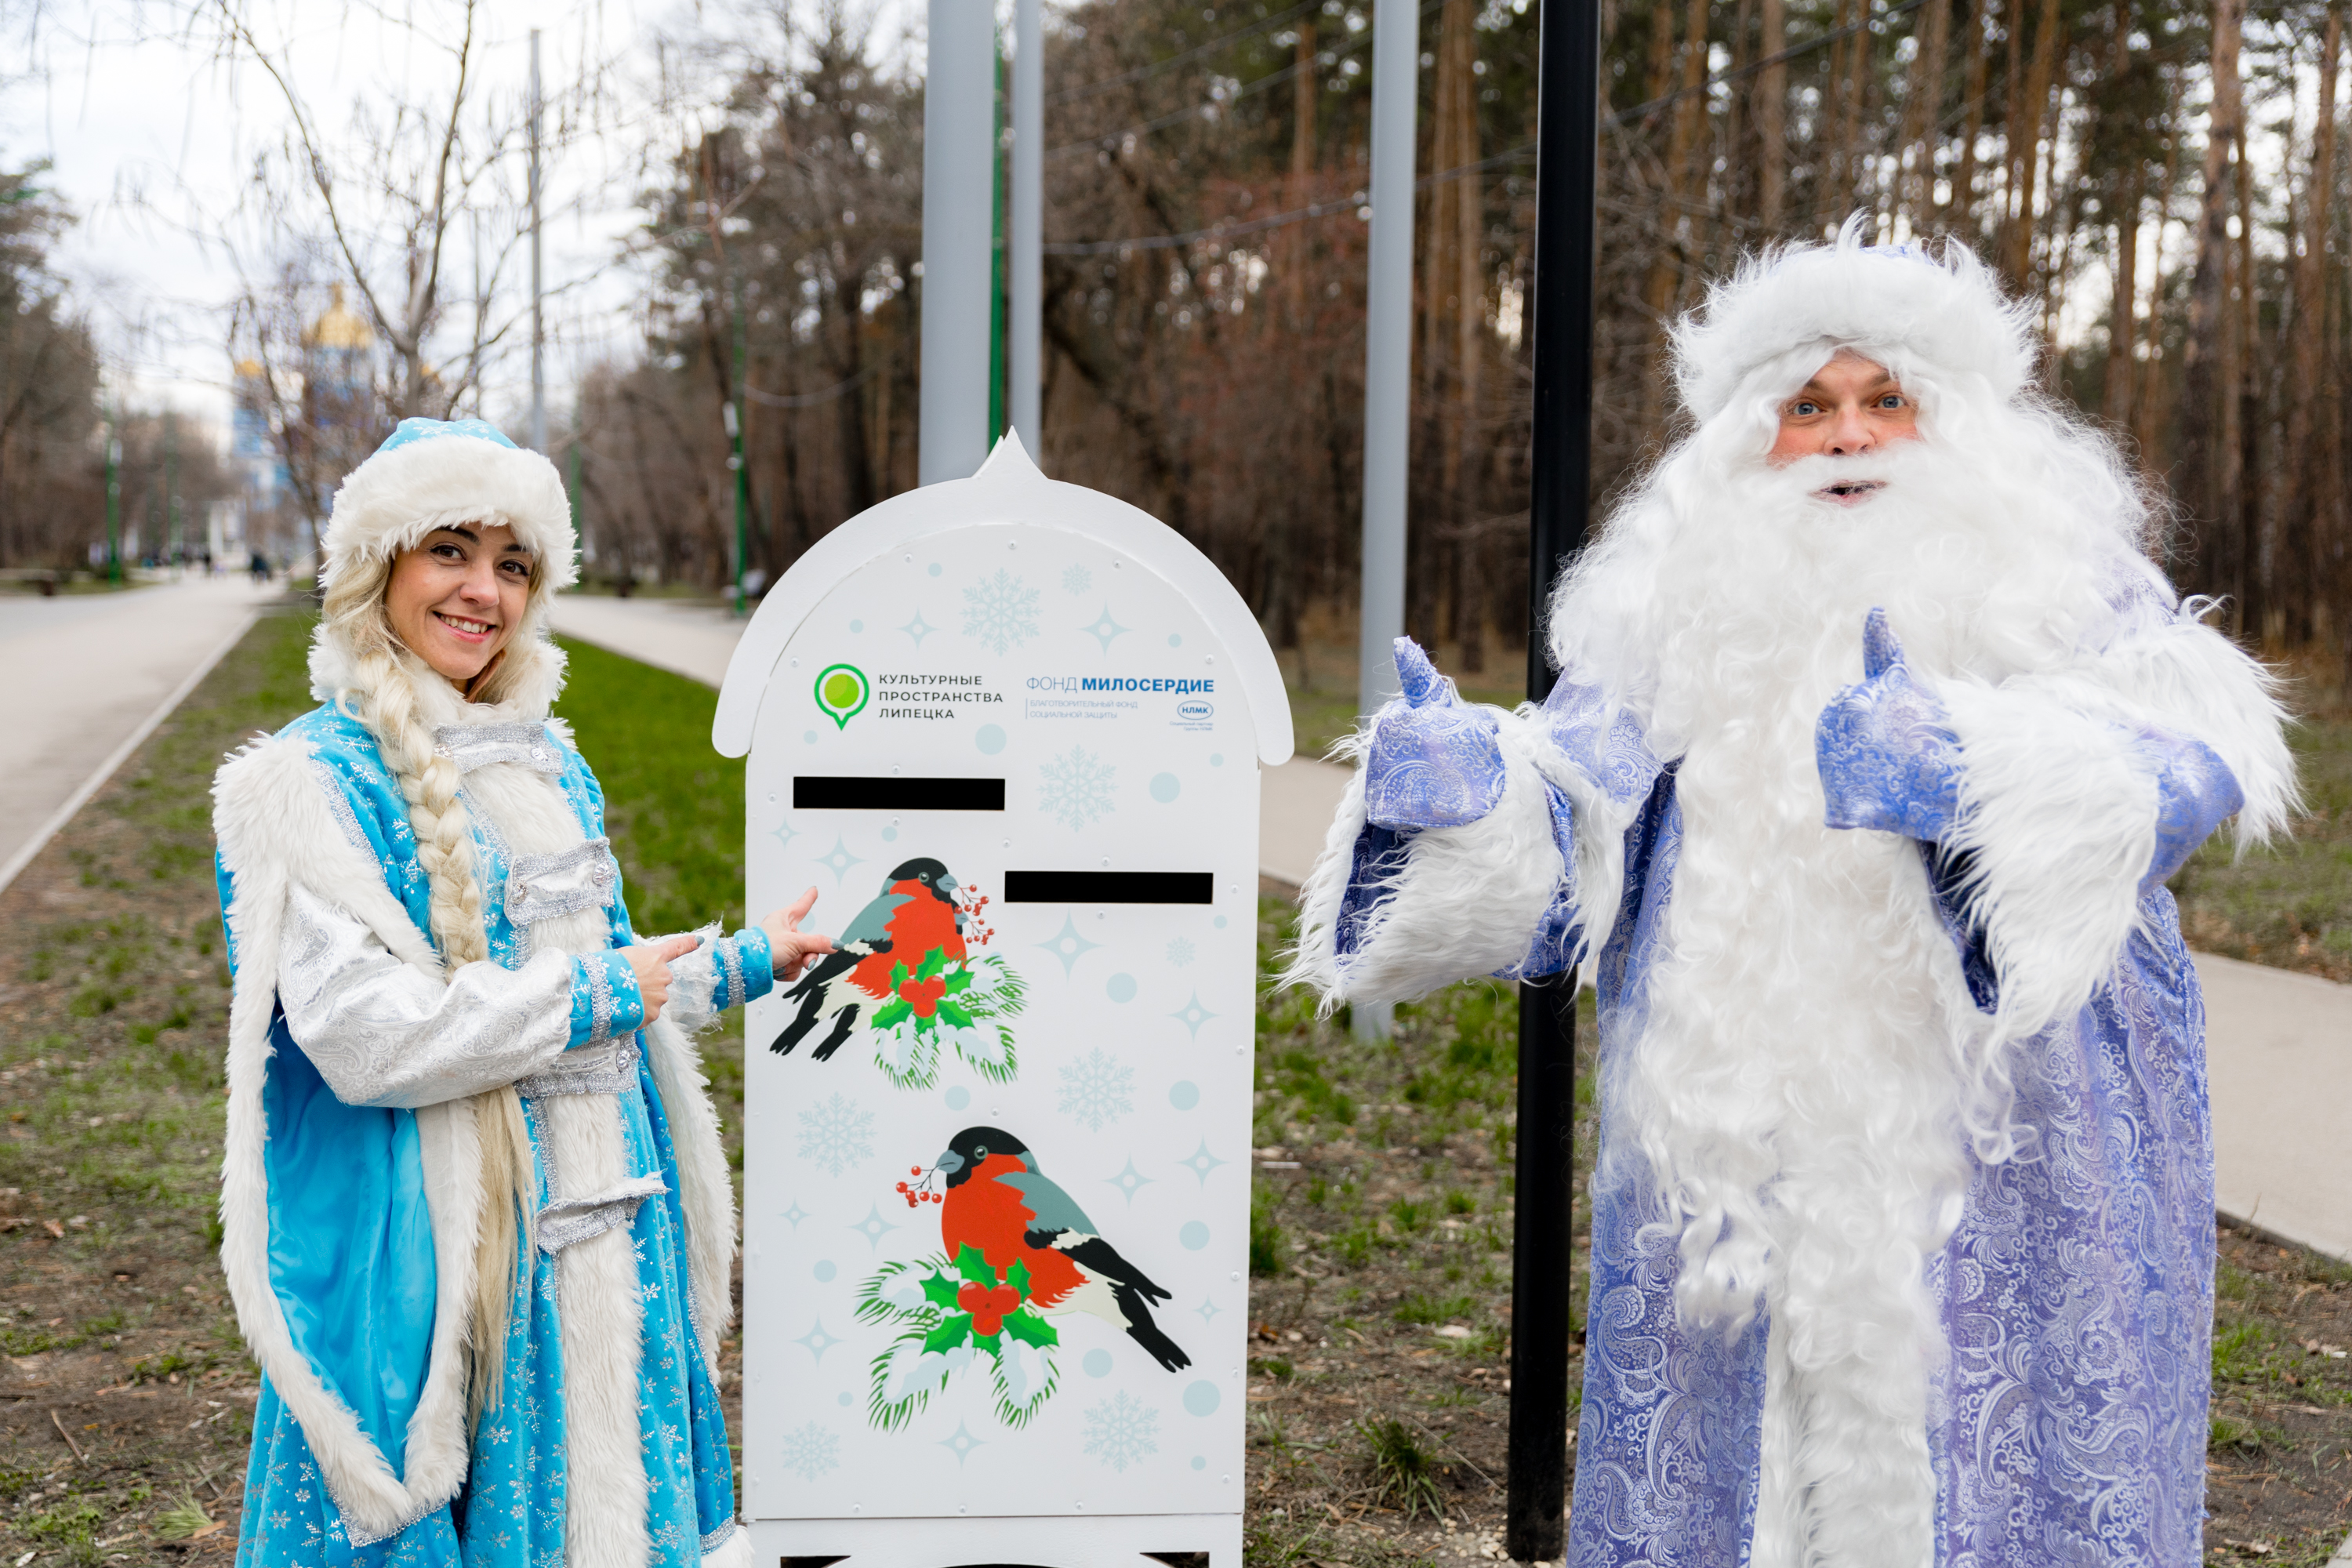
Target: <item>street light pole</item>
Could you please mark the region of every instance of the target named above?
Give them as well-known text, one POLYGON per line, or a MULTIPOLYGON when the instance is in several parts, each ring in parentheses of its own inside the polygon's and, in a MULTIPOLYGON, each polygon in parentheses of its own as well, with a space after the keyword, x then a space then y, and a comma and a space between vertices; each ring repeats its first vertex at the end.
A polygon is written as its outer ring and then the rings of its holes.
MULTIPOLYGON (((1594 242, 1599 100, 1599 0, 1543 0, 1540 24, 1534 311, 1528 697, 1542 702, 1557 677, 1548 656, 1546 618, 1563 563, 1584 541, 1590 494, 1594 242)), ((1566 975, 1520 987, 1513 1283, 1512 1381, 1505 1547, 1509 1556, 1524 1562, 1563 1557, 1569 1357, 1572 1317, 1571 1267, 1575 980, 1566 975)))
MULTIPOLYGON (((1396 690, 1392 643, 1404 633, 1408 462, 1412 384, 1412 262, 1419 5, 1412 0, 1375 0, 1371 98, 1366 376, 1360 603, 1360 715, 1367 721, 1396 690)), ((1390 1034, 1391 1011, 1387 1004, 1358 1003, 1349 1009, 1354 1032, 1361 1038, 1383 1039, 1390 1034)))
POLYGON ((114 407, 110 405, 107 407, 104 476, 107 540, 108 580, 111 583, 121 583, 122 576, 120 548, 120 495, 119 474, 121 446, 114 407))

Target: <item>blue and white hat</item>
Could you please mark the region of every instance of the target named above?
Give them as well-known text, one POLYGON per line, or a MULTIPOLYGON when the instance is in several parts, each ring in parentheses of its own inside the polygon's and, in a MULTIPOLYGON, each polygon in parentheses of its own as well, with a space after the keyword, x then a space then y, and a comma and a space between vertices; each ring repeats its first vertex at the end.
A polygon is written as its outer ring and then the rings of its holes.
POLYGON ((437 528, 467 523, 504 524, 539 558, 535 599, 570 585, 576 580, 576 537, 568 494, 556 468, 544 456, 521 448, 486 421, 407 418, 378 449, 347 476, 337 491, 322 542, 321 582, 331 583, 341 567, 362 560, 388 561, 437 528))

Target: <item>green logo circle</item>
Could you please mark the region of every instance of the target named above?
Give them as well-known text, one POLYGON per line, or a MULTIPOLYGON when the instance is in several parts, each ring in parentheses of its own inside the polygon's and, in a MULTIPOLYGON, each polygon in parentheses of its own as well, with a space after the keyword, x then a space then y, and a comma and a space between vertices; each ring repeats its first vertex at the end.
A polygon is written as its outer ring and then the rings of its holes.
POLYGON ((815 703, 841 728, 845 728, 849 720, 867 705, 871 695, 870 684, 863 672, 852 664, 831 665, 817 676, 814 689, 815 703))

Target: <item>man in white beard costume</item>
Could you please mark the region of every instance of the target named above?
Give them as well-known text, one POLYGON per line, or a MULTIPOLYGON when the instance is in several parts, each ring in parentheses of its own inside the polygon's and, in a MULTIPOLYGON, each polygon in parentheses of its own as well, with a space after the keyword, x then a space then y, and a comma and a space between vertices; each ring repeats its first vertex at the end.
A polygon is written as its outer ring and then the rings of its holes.
POLYGON ((2252 841, 2284 823, 2295 790, 2271 683, 2144 556, 2157 523, 2113 444, 2032 392, 2029 319, 1970 255, 1864 248, 1851 231, 1836 246, 1791 248, 1748 264, 1675 334, 1676 378, 1695 424, 1623 501, 1555 597, 1547 628, 1560 682, 1540 708, 1472 708, 1402 639, 1404 692, 1358 742, 1361 769, 1308 887, 1292 976, 1336 1002, 1405 999, 1473 974, 1583 976, 1599 989, 1601 1130, 1592 1191, 1592 1278, 1569 1562, 1865 1568, 2195 1563, 2200 1560, 2214 1223, 2200 997, 2164 879, 2227 816, 2252 841))

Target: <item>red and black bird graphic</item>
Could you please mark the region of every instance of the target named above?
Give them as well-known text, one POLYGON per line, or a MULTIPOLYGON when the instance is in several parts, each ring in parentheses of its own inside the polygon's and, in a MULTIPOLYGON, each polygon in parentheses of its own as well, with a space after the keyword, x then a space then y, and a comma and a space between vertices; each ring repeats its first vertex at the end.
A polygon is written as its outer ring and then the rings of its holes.
POLYGON ((1002 1275, 1018 1259, 1029 1271, 1031 1307, 1047 1317, 1083 1311, 1121 1328, 1169 1373, 1191 1365, 1191 1358, 1155 1324, 1150 1308, 1171 1298, 1118 1251, 1071 1197, 1040 1170, 1036 1157, 1016 1136, 999 1129, 978 1125, 957 1133, 933 1167, 946 1178, 940 1217, 943 1244, 950 1258, 971 1245, 1002 1275))
MULTIPOLYGON (((893 966, 903 963, 910 975, 935 948, 950 960, 965 959, 965 914, 955 900, 959 884, 941 862, 925 858, 908 860, 890 873, 880 894, 869 902, 836 938, 835 951, 815 963, 782 998, 801 1004, 795 1016, 771 1044, 772 1052, 788 1055, 823 1019, 834 1019, 834 1026, 812 1055, 819 1061, 829 1058, 847 1037, 863 1009, 886 1002, 893 994, 893 966)), ((904 983, 913 988, 945 986, 937 979, 904 983)))

